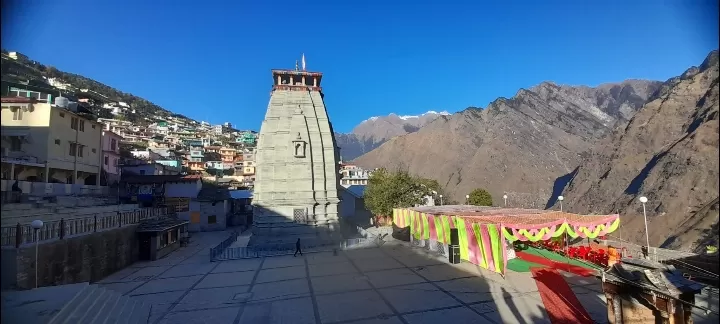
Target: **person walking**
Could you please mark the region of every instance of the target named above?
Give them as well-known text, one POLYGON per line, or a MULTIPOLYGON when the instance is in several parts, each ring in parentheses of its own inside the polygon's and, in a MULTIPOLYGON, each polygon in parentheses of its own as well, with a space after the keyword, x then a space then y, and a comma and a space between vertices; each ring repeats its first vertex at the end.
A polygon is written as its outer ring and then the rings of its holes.
POLYGON ((296 242, 296 249, 294 255, 295 257, 299 252, 301 256, 303 255, 301 250, 301 246, 300 239, 299 237, 296 242))

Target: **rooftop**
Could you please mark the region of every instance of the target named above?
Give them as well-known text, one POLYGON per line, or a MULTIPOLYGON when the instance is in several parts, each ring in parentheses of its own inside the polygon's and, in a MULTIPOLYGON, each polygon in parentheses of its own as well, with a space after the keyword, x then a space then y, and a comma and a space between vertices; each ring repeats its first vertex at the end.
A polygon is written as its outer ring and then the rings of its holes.
POLYGON ((160 219, 153 219, 144 221, 138 225, 136 232, 158 232, 189 223, 188 221, 172 218, 162 218, 160 219))
POLYGON ((178 182, 193 182, 203 180, 201 175, 142 175, 131 175, 126 178, 125 181, 132 184, 148 184, 155 183, 178 182))

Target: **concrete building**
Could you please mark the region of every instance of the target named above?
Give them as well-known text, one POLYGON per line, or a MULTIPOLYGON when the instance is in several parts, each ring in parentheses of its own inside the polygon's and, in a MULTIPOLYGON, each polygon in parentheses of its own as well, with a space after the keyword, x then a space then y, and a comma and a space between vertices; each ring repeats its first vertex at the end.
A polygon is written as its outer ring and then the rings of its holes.
POLYGON ((296 70, 272 70, 274 85, 267 111, 261 126, 256 155, 257 166, 254 188, 253 212, 254 224, 250 245, 280 245, 291 244, 299 237, 310 244, 331 241, 336 238, 333 234, 338 228, 338 194, 339 158, 332 127, 324 105, 320 84, 323 73, 296 70))
POLYGON ((371 172, 354 165, 344 163, 346 164, 341 164, 340 169, 341 178, 340 181, 341 186, 346 188, 357 185, 364 186, 368 184, 369 177, 371 172))
POLYGON ((120 162, 120 148, 119 144, 123 137, 110 131, 102 131, 103 141, 102 152, 103 150, 103 162, 102 167, 105 172, 106 178, 106 184, 110 184, 119 181, 120 170, 119 166, 120 162))
POLYGON ((38 102, 30 98, 2 98, 2 114, 0 118, 2 122, 2 173, 4 178, 30 181, 98 185, 102 166, 102 126, 94 120, 94 116, 81 112, 82 108, 75 105, 65 108, 51 104, 38 102))

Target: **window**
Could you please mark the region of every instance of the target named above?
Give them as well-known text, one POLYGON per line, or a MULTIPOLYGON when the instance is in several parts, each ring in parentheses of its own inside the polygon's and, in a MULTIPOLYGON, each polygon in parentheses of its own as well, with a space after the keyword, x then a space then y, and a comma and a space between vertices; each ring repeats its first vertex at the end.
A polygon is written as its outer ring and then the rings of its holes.
POLYGON ((79 130, 84 132, 85 128, 84 125, 85 125, 85 121, 83 120, 79 120, 79 130))
POLYGON ((22 118, 23 112, 21 108, 17 107, 15 107, 13 111, 13 120, 22 120, 22 118))
POLYGON ((70 143, 69 150, 69 155, 72 156, 76 156, 77 152, 77 144, 75 143, 70 143))
POLYGON ((209 215, 208 218, 208 224, 216 224, 217 222, 216 215, 209 215))
POLYGON ((111 139, 110 147, 112 151, 115 151, 116 150, 116 146, 117 144, 116 139, 111 139))
POLYGON ((59 115, 62 119, 63 118, 65 117, 65 114, 62 112, 60 112, 59 115))
POLYGON ((166 247, 168 244, 168 232, 164 232, 159 235, 159 240, 160 240, 158 248, 160 249, 166 247))
POLYGON ((84 150, 85 146, 83 145, 78 145, 78 155, 79 157, 83 157, 84 155, 84 150))
POLYGON ((11 138, 10 136, 11 142, 11 151, 21 151, 22 145, 22 143, 20 137, 16 136, 12 136, 11 138))
POLYGON ((92 153, 96 153, 98 151, 94 148, 92 148, 92 153))
POLYGON ((104 165, 108 165, 109 161, 109 157, 107 156, 105 156, 104 159, 104 165))
POLYGON ((71 117, 71 129, 77 130, 78 128, 78 118, 74 117, 71 117))
POLYGON ((94 123, 92 126, 92 129, 95 129, 96 127, 96 126, 94 123))
POLYGON ((61 143, 60 139, 55 139, 54 143, 57 145, 61 145, 61 143))

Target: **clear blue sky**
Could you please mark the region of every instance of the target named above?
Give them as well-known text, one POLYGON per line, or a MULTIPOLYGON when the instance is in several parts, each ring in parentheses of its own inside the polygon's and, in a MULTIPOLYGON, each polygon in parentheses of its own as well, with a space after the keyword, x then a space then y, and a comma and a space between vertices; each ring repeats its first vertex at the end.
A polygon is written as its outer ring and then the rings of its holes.
POLYGON ((174 112, 215 123, 229 121, 241 128, 258 129, 268 103, 272 68, 293 68, 295 60, 305 53, 309 70, 324 72, 323 87, 330 117, 337 131, 348 132, 359 122, 373 115, 421 113, 428 110, 460 111, 469 106, 485 106, 499 96, 510 97, 520 88, 526 88, 548 79, 563 84, 593 85, 633 78, 664 80, 683 72, 688 66, 699 65, 708 53, 718 47, 717 0, 569 1, 550 0, 480 1, 337 1, 162 0, 152 1, 16 0, 2 11, 2 48, 19 51, 47 65, 95 79, 120 90, 138 95, 174 112))

